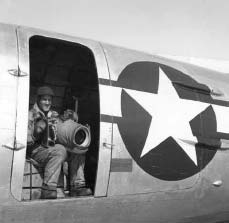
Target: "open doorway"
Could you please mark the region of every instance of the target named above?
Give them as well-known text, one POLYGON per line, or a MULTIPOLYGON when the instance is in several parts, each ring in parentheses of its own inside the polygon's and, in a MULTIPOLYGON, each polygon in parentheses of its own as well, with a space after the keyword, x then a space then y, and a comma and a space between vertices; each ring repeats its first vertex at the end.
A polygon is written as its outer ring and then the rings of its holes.
MULTIPOLYGON (((31 108, 36 101, 36 92, 38 87, 46 85, 52 88, 55 93, 52 108, 60 114, 66 109, 70 109, 77 112, 79 118, 78 122, 83 125, 89 124, 91 133, 91 141, 88 152, 86 153, 85 172, 85 177, 87 185, 94 192, 96 178, 97 166, 98 161, 100 116, 99 105, 99 99, 98 80, 95 60, 92 51, 88 48, 80 44, 39 36, 32 36, 29 42, 30 64, 30 90, 29 107, 31 108)), ((23 200, 28 200, 39 199, 40 183, 39 172, 30 162, 30 164, 26 163, 25 168, 23 188, 23 200), (39 181, 35 186, 32 185, 34 181, 39 181)), ((61 190, 68 190, 68 180, 63 180, 61 184, 62 186, 61 190)))

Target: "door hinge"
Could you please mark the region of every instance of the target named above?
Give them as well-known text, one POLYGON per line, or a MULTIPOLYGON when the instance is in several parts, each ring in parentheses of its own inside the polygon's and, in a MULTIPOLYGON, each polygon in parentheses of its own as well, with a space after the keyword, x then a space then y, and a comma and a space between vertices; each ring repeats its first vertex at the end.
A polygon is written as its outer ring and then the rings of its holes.
POLYGON ((28 74, 20 69, 20 68, 16 69, 9 69, 8 72, 9 74, 17 77, 21 77, 28 76, 28 74))
POLYGON ((110 143, 103 142, 103 147, 109 149, 113 149, 115 145, 110 143))
POLYGON ((2 147, 3 147, 10 150, 17 151, 21 150, 25 148, 25 147, 26 146, 21 143, 18 142, 14 143, 13 147, 12 144, 12 143, 2 145, 2 147))

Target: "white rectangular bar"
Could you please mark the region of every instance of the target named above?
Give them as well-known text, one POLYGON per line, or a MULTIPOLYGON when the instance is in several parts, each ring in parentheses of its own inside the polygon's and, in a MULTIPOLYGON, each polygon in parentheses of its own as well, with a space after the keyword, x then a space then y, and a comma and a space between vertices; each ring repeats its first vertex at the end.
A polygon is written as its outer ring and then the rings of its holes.
POLYGON ((109 86, 104 85, 100 85, 100 110, 101 114, 106 115, 122 117, 121 110, 121 94, 122 88, 109 86))

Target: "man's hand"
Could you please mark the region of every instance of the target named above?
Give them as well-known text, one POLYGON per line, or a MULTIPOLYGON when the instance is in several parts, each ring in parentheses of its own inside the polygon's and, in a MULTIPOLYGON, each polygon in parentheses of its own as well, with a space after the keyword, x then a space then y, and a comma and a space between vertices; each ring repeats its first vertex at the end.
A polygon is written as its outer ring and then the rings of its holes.
POLYGON ((34 130, 34 134, 33 134, 36 139, 38 139, 41 134, 45 131, 47 124, 44 120, 41 120, 36 123, 35 124, 34 130))
POLYGON ((70 109, 66 109, 68 110, 65 110, 63 116, 64 120, 72 119, 73 121, 78 122, 78 116, 76 112, 70 109))

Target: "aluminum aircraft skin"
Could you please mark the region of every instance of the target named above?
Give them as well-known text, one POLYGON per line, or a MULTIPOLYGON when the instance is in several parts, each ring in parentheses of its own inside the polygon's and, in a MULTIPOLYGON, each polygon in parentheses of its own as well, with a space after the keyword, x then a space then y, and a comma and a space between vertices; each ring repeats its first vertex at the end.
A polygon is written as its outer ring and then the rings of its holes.
POLYGON ((191 222, 224 222, 229 220, 229 86, 229 75, 186 63, 93 41, 35 29, 5 24, 0 24, 0 33, 0 146, 0 222, 5 223, 15 222, 20 223, 43 222, 94 222, 178 222, 182 223, 191 222), (29 93, 29 38, 37 35, 77 43, 87 47, 93 52, 97 70, 99 89, 100 114, 99 151, 98 163, 94 195, 90 197, 26 201, 22 200, 22 188, 26 149, 27 125, 29 93))

